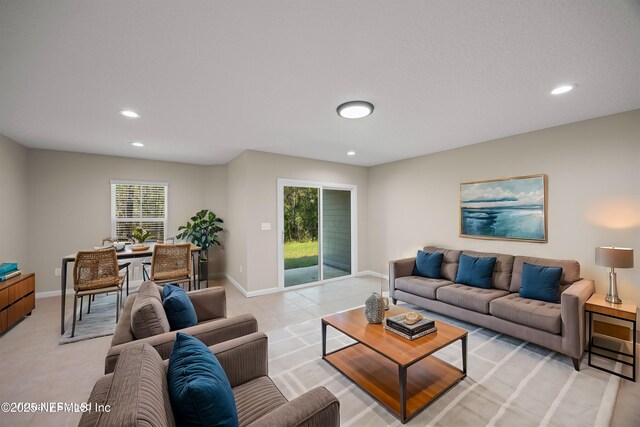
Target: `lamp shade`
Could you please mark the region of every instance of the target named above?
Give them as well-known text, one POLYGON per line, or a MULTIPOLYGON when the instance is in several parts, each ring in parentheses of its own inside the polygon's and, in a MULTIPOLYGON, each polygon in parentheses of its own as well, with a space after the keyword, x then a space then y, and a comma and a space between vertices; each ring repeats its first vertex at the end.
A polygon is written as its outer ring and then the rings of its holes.
POLYGON ((595 261, 597 265, 606 267, 621 268, 633 268, 633 249, 629 248, 605 247, 598 247, 595 251, 595 261))

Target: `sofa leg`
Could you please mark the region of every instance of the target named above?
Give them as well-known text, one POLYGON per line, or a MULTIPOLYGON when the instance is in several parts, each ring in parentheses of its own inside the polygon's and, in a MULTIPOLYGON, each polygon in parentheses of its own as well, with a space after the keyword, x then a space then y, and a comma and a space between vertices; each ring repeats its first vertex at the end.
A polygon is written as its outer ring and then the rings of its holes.
POLYGON ((575 358, 571 357, 573 364, 576 371, 580 371, 580 360, 579 358, 575 358))
POLYGON ((393 298, 392 297, 392 301, 393 305, 397 305, 397 299, 393 298))

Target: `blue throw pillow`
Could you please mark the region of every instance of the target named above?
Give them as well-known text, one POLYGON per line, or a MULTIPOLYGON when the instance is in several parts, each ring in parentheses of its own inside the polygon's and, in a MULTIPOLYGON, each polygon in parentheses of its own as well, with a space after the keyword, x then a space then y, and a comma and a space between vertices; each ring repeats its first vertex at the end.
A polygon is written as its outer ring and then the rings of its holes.
POLYGON ((178 330, 197 325, 197 315, 191 301, 186 293, 181 287, 173 285, 164 285, 163 290, 163 306, 169 322, 171 330, 178 330))
POLYGON ((418 276, 439 279, 441 278, 440 270, 443 258, 443 253, 439 252, 435 252, 431 253, 420 250, 418 250, 412 273, 413 276, 418 276))
POLYGON ((563 269, 560 267, 548 267, 525 263, 523 263, 521 286, 519 294, 522 298, 526 298, 555 303, 560 303, 560 291, 559 286, 563 269))
POLYGON ((238 427, 238 421, 237 410, 232 390, 227 377, 218 360, 208 347, 197 338, 178 332, 170 357, 167 373, 170 398, 177 425, 184 426, 201 426, 238 427))
POLYGON ((455 282, 458 283, 476 287, 488 289, 492 288, 492 282, 493 272, 496 261, 496 257, 474 257, 463 254, 461 254, 459 260, 459 264, 455 282))

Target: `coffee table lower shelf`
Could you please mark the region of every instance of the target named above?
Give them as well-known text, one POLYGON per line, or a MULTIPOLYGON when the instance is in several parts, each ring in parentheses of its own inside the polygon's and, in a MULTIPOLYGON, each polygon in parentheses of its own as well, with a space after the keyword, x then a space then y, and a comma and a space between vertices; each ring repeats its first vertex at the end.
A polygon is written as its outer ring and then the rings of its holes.
POLYGON ((409 366, 404 374, 406 383, 405 402, 405 407, 403 412, 400 380, 402 367, 380 354, 362 344, 358 343, 325 355, 323 358, 370 395, 404 423, 420 412, 441 395, 467 375, 461 370, 450 364, 434 356, 428 356, 409 366))

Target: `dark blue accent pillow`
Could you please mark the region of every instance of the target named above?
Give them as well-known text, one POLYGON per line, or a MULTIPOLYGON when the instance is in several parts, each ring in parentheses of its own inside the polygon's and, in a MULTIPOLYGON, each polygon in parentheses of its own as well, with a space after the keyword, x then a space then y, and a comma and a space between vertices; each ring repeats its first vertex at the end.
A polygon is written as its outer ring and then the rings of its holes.
POLYGON ((435 252, 431 253, 420 250, 418 250, 412 273, 413 276, 418 276, 439 279, 441 278, 440 270, 443 258, 443 253, 439 252, 435 252))
POLYGON ((525 263, 523 263, 521 286, 519 293, 520 297, 555 303, 560 303, 560 279, 563 271, 562 267, 548 267, 525 263))
POLYGON ((201 426, 238 427, 238 422, 237 410, 232 390, 227 377, 218 360, 208 347, 197 338, 178 332, 169 360, 167 373, 170 398, 177 426, 201 426))
POLYGON ((496 261, 496 257, 474 257, 463 254, 461 254, 459 260, 459 264, 455 282, 458 283, 486 289, 492 289, 492 284, 493 272, 496 261))
POLYGON ((193 305, 185 291, 181 287, 173 285, 164 285, 163 290, 163 306, 169 322, 171 330, 178 330, 197 325, 197 315, 193 305))

